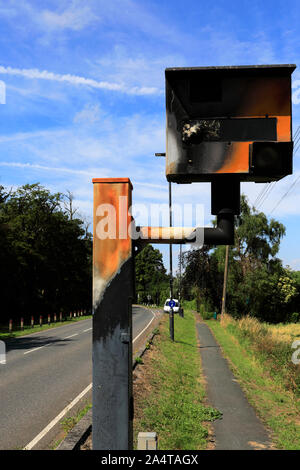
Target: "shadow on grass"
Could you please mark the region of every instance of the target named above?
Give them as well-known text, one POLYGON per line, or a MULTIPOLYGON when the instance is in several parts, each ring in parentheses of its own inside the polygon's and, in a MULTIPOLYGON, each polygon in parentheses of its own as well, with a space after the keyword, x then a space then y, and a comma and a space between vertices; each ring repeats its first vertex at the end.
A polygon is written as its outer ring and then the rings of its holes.
POLYGON ((206 345, 200 346, 196 345, 196 346, 192 344, 182 341, 175 340, 174 343, 181 344, 183 344, 189 346, 194 349, 198 349, 215 348, 220 349, 220 346, 218 345, 206 345))
POLYGON ((191 344, 183 341, 179 341, 175 339, 174 342, 174 343, 178 344, 182 344, 188 346, 189 346, 194 349, 197 349, 198 347, 197 345, 191 344))

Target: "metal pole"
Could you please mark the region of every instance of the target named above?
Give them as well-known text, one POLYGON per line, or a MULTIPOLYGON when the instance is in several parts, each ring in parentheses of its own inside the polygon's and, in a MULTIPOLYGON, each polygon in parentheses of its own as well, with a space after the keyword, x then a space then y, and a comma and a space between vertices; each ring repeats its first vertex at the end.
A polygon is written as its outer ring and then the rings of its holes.
POLYGON ((224 274, 223 292, 222 299, 222 305, 221 314, 222 316, 225 312, 226 304, 226 292, 227 286, 228 268, 229 249, 229 245, 226 245, 225 263, 224 274))
POLYGON ((183 309, 181 304, 182 292, 181 294, 182 274, 182 244, 180 244, 179 264, 179 302, 180 308, 179 312, 181 317, 183 317, 183 309))
POLYGON ((93 399, 92 446, 94 450, 133 450, 133 432, 132 428, 133 418, 132 371, 132 303, 134 292, 134 269, 132 241, 128 233, 128 227, 132 220, 128 210, 131 206, 131 193, 132 187, 129 178, 109 179, 94 179, 94 225, 93 248, 93 399), (102 237, 108 226, 113 229, 109 237, 102 237), (113 206, 113 210, 107 211, 113 206))
MULTIPOLYGON (((170 272, 170 301, 172 301, 173 297, 173 278, 172 257, 172 244, 170 244, 169 247, 170 272)), ((174 340, 174 314, 173 307, 170 308, 169 317, 169 323, 170 337, 173 342, 174 340)), ((172 197, 171 186, 171 182, 169 182, 169 215, 170 227, 172 227, 172 197)))

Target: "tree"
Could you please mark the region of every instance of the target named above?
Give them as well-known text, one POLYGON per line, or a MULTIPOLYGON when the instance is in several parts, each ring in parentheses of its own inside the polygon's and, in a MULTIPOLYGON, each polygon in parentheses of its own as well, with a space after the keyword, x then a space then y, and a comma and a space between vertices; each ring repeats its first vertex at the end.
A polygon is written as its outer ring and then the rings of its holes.
POLYGON ((190 300, 195 297, 199 308, 200 303, 205 303, 208 309, 212 309, 214 305, 218 304, 220 300, 219 292, 222 287, 222 275, 219 270, 217 260, 210 255, 210 247, 205 246, 200 249, 188 251, 183 253, 183 263, 184 273, 182 282, 183 290, 183 298, 190 300))
POLYGON ((163 262, 162 254, 158 249, 154 249, 152 245, 148 244, 135 258, 136 293, 139 297, 139 302, 148 301, 147 296, 150 295, 153 303, 160 303, 161 299, 165 296, 166 289, 168 286, 168 278, 163 262))
POLYGON ((0 276, 4 289, 2 299, 2 316, 18 317, 32 314, 51 313, 62 309, 66 311, 72 308, 80 308, 91 304, 91 265, 92 245, 91 238, 87 238, 80 219, 70 219, 61 207, 63 195, 59 193, 51 194, 48 190, 37 184, 23 186, 3 198, 3 189, 0 201, 0 225, 6 227, 4 232, 0 232, 1 240, 6 248, 4 258, 0 267, 0 276))
MULTIPOLYGON (((286 321, 295 306, 295 300, 299 294, 298 285, 291 273, 283 268, 281 260, 276 257, 278 252, 281 240, 285 233, 285 226, 273 219, 269 220, 264 213, 257 211, 249 206, 246 197, 242 194, 241 201, 241 216, 235 220, 235 244, 229 248, 229 264, 226 305, 228 312, 237 317, 248 314, 255 316, 262 320, 273 322, 286 321)), ((206 304, 208 309, 220 311, 225 255, 225 246, 218 246, 213 248, 204 247, 185 254, 184 292, 185 298, 193 297, 206 304)))
POLYGON ((67 192, 64 196, 64 207, 66 212, 71 220, 73 219, 75 214, 78 210, 78 208, 74 208, 73 205, 74 197, 73 193, 69 190, 67 190, 67 192))
POLYGON ((243 194, 241 197, 241 214, 236 221, 235 234, 235 256, 240 262, 242 267, 243 273, 255 269, 263 264, 268 264, 273 261, 275 256, 279 252, 280 241, 285 234, 285 226, 272 218, 269 222, 264 212, 257 212, 253 207, 252 211, 248 203, 246 198, 243 194))

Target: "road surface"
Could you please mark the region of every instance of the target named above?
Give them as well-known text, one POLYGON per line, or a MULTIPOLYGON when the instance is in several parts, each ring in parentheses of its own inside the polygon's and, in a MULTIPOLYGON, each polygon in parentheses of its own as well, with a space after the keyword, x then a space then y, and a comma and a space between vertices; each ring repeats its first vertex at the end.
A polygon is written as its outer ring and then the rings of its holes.
MULTIPOLYGON (((73 412, 82 400, 91 400, 92 364, 91 358, 92 342, 92 320, 88 319, 11 340, 6 345, 7 349, 6 364, 0 366, 0 393, 1 397, 0 414, 0 450, 22 449, 31 443, 30 448, 37 449, 45 449, 58 437, 60 419, 55 426, 51 426, 56 418, 83 393, 82 399, 75 405, 71 407, 73 412)), ((133 339, 137 337, 149 323, 154 316, 151 312, 141 307, 133 307, 133 339)))

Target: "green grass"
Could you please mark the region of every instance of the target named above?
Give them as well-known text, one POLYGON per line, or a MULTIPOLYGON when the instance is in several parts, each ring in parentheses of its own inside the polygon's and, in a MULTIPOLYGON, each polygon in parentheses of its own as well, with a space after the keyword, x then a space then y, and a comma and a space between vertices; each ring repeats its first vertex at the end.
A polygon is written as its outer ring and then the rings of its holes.
POLYGON ((285 371, 280 374, 277 363, 276 372, 274 374, 273 366, 266 356, 266 352, 259 352, 253 345, 249 337, 243 336, 230 322, 223 325, 219 322, 212 320, 205 321, 213 332, 217 341, 221 346, 225 357, 229 359, 230 366, 241 385, 249 401, 256 410, 258 414, 267 427, 271 430, 274 445, 277 449, 294 450, 300 450, 300 404, 296 392, 286 387, 285 380, 285 371))
POLYGON ((164 316, 159 329, 159 334, 155 336, 153 344, 144 359, 144 363, 140 368, 143 379, 141 383, 134 392, 135 406, 134 435, 136 441, 138 432, 152 431, 158 434, 158 448, 164 450, 191 450, 206 449, 208 440, 208 423, 222 416, 217 410, 205 405, 205 398, 204 385, 201 373, 201 360, 196 338, 195 319, 192 311, 186 310, 184 318, 175 315, 175 342, 171 341, 169 337, 169 328, 168 317, 164 316))
POLYGON ((92 405, 91 403, 87 403, 84 407, 77 412, 77 414, 73 416, 69 416, 63 419, 60 423, 63 433, 63 437, 56 441, 53 445, 52 450, 55 450, 58 446, 65 438, 67 435, 81 419, 85 416, 87 412, 91 409, 92 405))
POLYGON ((0 340, 4 340, 9 338, 13 338, 23 336, 30 334, 39 332, 65 325, 84 320, 92 318, 92 315, 73 317, 72 320, 58 321, 55 324, 54 322, 49 325, 44 323, 41 327, 38 324, 34 327, 24 325, 24 330, 20 330, 12 331, 11 333, 7 331, 7 327, 1 329, 0 325, 0 340))

